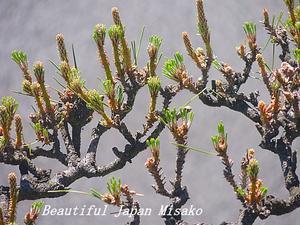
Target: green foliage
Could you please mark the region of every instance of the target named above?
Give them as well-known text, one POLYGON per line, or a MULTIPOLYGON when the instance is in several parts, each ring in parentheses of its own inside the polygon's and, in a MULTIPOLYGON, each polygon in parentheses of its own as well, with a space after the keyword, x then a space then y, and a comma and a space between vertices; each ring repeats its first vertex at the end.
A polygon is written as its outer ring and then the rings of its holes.
POLYGON ((211 137, 212 142, 215 147, 219 142, 219 138, 218 135, 215 135, 211 137))
POLYGON ((225 132, 225 128, 223 123, 221 120, 218 124, 217 129, 218 134, 211 137, 212 142, 215 149, 219 153, 227 150, 227 133, 225 132))
POLYGON ((74 46, 72 43, 72 54, 73 58, 74 66, 76 69, 78 68, 77 63, 75 52, 74 46))
POLYGON ((75 68, 71 68, 71 70, 70 70, 68 75, 68 79, 71 81, 75 79, 79 79, 80 78, 80 74, 79 70, 75 68))
POLYGON ((156 35, 154 35, 150 37, 149 40, 149 47, 154 47, 156 55, 155 53, 155 56, 157 56, 157 53, 161 46, 163 39, 160 37, 156 35))
POLYGON ((90 191, 90 194, 94 197, 101 200, 102 198, 102 197, 101 193, 97 191, 97 190, 92 188, 90 191))
POLYGON ((67 79, 69 82, 69 88, 77 94, 81 94, 81 93, 85 88, 85 80, 82 79, 79 74, 79 70, 75 68, 72 68, 67 75, 67 79))
POLYGON ((239 187, 234 191, 240 196, 243 197, 246 195, 246 192, 243 188, 239 187))
POLYGON ((114 85, 111 80, 107 80, 103 81, 103 86, 105 93, 109 96, 113 96, 115 92, 114 87, 114 85))
POLYGON ((0 125, 3 127, 5 127, 6 122, 8 118, 7 110, 5 106, 1 105, 0 108, 0 125))
POLYGON ((288 7, 292 9, 293 9, 295 4, 294 5, 294 0, 284 0, 284 1, 287 6, 288 7))
POLYGON ((281 86, 280 82, 277 80, 275 80, 272 84, 271 86, 273 91, 277 93, 279 90, 281 86))
POLYGON ((150 76, 154 76, 156 75, 155 72, 158 61, 159 61, 158 56, 158 52, 160 47, 162 43, 162 38, 156 35, 154 35, 149 38, 148 53, 150 60, 150 64, 149 62, 148 67, 150 75, 150 76))
POLYGON ((294 51, 294 56, 298 63, 299 61, 300 63, 300 49, 298 48, 297 47, 294 51))
POLYGON ((251 39, 256 38, 256 24, 255 24, 251 22, 245 22, 243 26, 244 31, 247 37, 247 38, 251 39))
POLYGON ((19 65, 23 64, 27 65, 28 61, 27 63, 27 55, 22 51, 16 51, 16 50, 12 52, 11 55, 11 59, 17 63, 19 65))
POLYGON ((161 56, 158 59, 158 52, 160 47, 162 43, 162 38, 156 35, 154 35, 149 38, 149 44, 147 49, 150 60, 150 61, 147 66, 150 74, 150 76, 156 76, 155 69, 156 71, 156 68, 161 56))
POLYGON ((42 131, 43 133, 44 140, 49 140, 49 135, 48 130, 44 128, 42 131))
POLYGON ((217 127, 219 135, 225 137, 225 128, 223 122, 222 121, 218 123, 218 129, 217 127))
POLYGON ((160 37, 156 35, 154 35, 150 37, 149 40, 150 44, 154 46, 158 49, 159 49, 162 43, 162 40, 164 40, 160 37))
POLYGON ((71 90, 75 92, 77 94, 81 94, 82 90, 84 89, 85 81, 78 77, 79 78, 76 78, 71 81, 69 86, 71 90))
POLYGON ((151 149, 155 148, 159 148, 160 146, 160 141, 159 137, 157 138, 152 138, 146 141, 147 146, 151 149))
POLYGON ((245 22, 243 26, 244 31, 246 34, 247 35, 256 35, 256 24, 255 24, 251 22, 245 22))
POLYGON ((124 91, 121 85, 117 85, 116 88, 116 92, 115 90, 116 94, 116 100, 118 104, 119 107, 123 104, 124 100, 124 91))
POLYGON ((101 112, 101 114, 104 110, 104 103, 103 105, 104 96, 100 94, 97 90, 93 89, 87 92, 88 101, 87 103, 87 107, 89 107, 91 109, 96 111, 97 112, 101 112))
POLYGON ((293 23, 290 17, 286 19, 285 24, 286 28, 290 29, 293 28, 293 23))
POLYGON ((299 21, 295 23, 295 27, 299 32, 300 30, 300 22, 299 21))
POLYGON ((263 187, 260 188, 261 193, 264 198, 267 194, 268 190, 268 188, 263 186, 263 187))
POLYGON ((259 171, 259 164, 257 160, 255 159, 251 159, 247 167, 247 173, 251 180, 251 178, 257 178, 259 171))
POLYGON ((117 179, 114 177, 112 177, 107 184, 107 189, 110 194, 115 197, 119 197, 121 194, 121 185, 122 187, 121 178, 117 179))
POLYGON ((194 115, 194 114, 189 107, 185 107, 183 108, 179 108, 179 112, 174 108, 173 110, 167 109, 166 108, 163 112, 163 118, 162 118, 165 123, 167 123, 170 128, 177 126, 177 120, 180 119, 189 127, 190 127, 193 121, 194 115))
POLYGON ((144 25, 141 31, 139 40, 138 45, 137 47, 136 42, 137 41, 133 41, 131 42, 132 52, 134 60, 134 63, 137 67, 138 62, 138 58, 139 54, 142 41, 144 36, 145 27, 144 25))
POLYGON ((2 136, 0 136, 0 152, 4 149, 7 143, 7 140, 2 136))
POLYGON ((35 132, 36 133, 37 133, 43 130, 43 129, 42 125, 38 122, 39 123, 34 123, 33 127, 35 132))
POLYGON ((95 42, 98 44, 103 46, 104 44, 104 42, 106 34, 106 28, 104 24, 98 24, 96 25, 95 26, 93 32, 93 36, 92 36, 95 42))
POLYGON ((17 101, 13 97, 9 96, 5 96, 3 97, 2 97, 1 101, 2 105, 6 108, 7 114, 8 112, 9 117, 13 118, 13 117, 16 112, 19 105, 17 101))
POLYGON ((0 126, 2 127, 4 135, 4 140, 1 141, 1 145, 3 149, 3 147, 9 140, 9 131, 10 131, 13 119, 18 107, 18 102, 12 97, 8 96, 4 96, 1 100, 2 105, 0 107, 0 126))
POLYGON ((300 5, 298 5, 294 10, 295 18, 296 16, 297 21, 300 21, 300 5))
POLYGON ((42 209, 44 207, 45 203, 44 201, 36 201, 34 202, 33 202, 31 207, 32 209, 33 210, 37 213, 39 213, 42 209))
POLYGON ((27 80, 25 78, 22 82, 22 88, 23 92, 24 92, 29 95, 32 95, 31 83, 27 80))
MULTIPOLYGON (((120 199, 121 193, 121 186, 122 188, 121 178, 117 179, 114 177, 112 177, 107 183, 107 190, 112 197, 114 197, 114 199, 120 199)), ((99 192, 96 189, 92 188, 89 193, 89 194, 98 199, 103 200, 105 199, 105 194, 103 195, 99 192)))
POLYGON ((224 68, 223 67, 222 63, 221 63, 216 59, 215 58, 212 62, 213 67, 217 70, 220 71, 224 68))
POLYGON ((153 158, 156 163, 157 163, 161 160, 159 159, 160 155, 160 142, 159 137, 155 138, 152 138, 146 141, 147 146, 149 147, 152 153, 153 158))
POLYGON ((124 92, 122 86, 120 85, 115 86, 112 82, 111 80, 107 80, 103 81, 103 87, 106 94, 111 100, 116 101, 118 106, 120 107, 123 103, 124 99, 124 92))
POLYGON ((151 96, 157 96, 158 93, 161 87, 161 85, 160 78, 157 76, 153 76, 148 78, 148 83, 147 81, 148 86, 151 96))
POLYGON ((118 25, 113 25, 109 28, 108 33, 108 34, 113 43, 117 44, 117 42, 118 44, 120 40, 123 36, 124 38, 124 30, 118 25))
POLYGON ((47 129, 42 126, 40 122, 38 122, 33 124, 33 128, 36 134, 39 141, 43 141, 47 144, 48 144, 49 138, 49 133, 47 129))
POLYGON ((33 72, 34 70, 34 74, 37 80, 40 84, 44 83, 44 75, 45 73, 43 65, 41 62, 38 62, 34 65, 33 72))
POLYGON ((208 35, 209 31, 206 20, 205 22, 199 22, 198 25, 198 32, 201 36, 205 37, 204 36, 208 35))
POLYGON ((163 73, 167 78, 172 79, 176 81, 178 81, 177 77, 176 79, 176 74, 179 72, 177 71, 184 68, 183 60, 184 61, 183 55, 182 55, 178 52, 176 52, 173 59, 170 59, 166 61, 163 67, 163 73))
POLYGON ((185 108, 180 108, 179 111, 180 118, 185 122, 188 126, 189 127, 193 121, 194 117, 194 114, 189 107, 183 107, 185 108))
POLYGON ((173 127, 177 122, 177 112, 175 108, 173 110, 169 109, 164 109, 163 112, 163 121, 169 125, 169 127, 173 127))
POLYGON ((227 139, 227 133, 225 133, 225 129, 224 125, 222 121, 221 120, 218 124, 217 128, 218 134, 214 136, 212 136, 212 141, 214 145, 217 145, 219 143, 220 139, 227 139))

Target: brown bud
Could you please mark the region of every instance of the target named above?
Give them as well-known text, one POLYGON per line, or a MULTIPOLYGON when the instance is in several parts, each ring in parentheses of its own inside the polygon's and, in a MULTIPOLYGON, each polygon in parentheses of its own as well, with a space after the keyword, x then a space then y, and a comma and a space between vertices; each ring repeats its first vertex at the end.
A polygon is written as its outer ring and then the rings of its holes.
POLYGON ((240 46, 236 48, 237 54, 242 58, 244 58, 246 55, 245 51, 245 47, 242 43, 240 46))
POLYGON ((219 142, 216 147, 217 152, 221 153, 225 153, 226 152, 228 147, 228 144, 226 140, 227 139, 221 138, 219 142))
POLYGON ((32 92, 34 96, 38 96, 37 97, 41 95, 41 91, 40 86, 37 82, 33 82, 31 85, 32 92))
POLYGON ((233 72, 233 70, 231 66, 227 64, 224 64, 224 73, 228 74, 232 74, 233 72))
POLYGON ((258 108, 262 111, 264 111, 264 110, 266 106, 267 105, 263 102, 265 101, 260 100, 258 104, 258 108))
POLYGON ((255 153, 254 149, 250 148, 247 150, 247 159, 249 160, 253 158, 254 158, 254 153, 255 153))
POLYGON ((145 165, 148 169, 153 167, 155 165, 155 161, 153 157, 149 158, 148 158, 145 164, 145 165))
POLYGON ((122 25, 120 17, 119 11, 117 7, 113 7, 112 9, 112 13, 113 19, 115 24, 120 26, 121 28, 122 26, 122 25))
POLYGON ((15 189, 17 186, 17 181, 16 183, 17 178, 15 173, 9 173, 8 177, 9 185, 11 189, 15 189))
POLYGON ((39 84, 43 84, 44 82, 44 72, 45 74, 43 63, 39 61, 37 62, 36 62, 33 69, 35 77, 36 77, 37 81, 39 84))
POLYGON ((22 134, 23 130, 22 119, 20 115, 18 114, 16 114, 14 118, 15 120, 15 125, 16 135, 16 139, 15 143, 16 149, 20 149, 22 145, 22 140, 23 132, 22 134))
POLYGON ((62 34, 57 34, 56 37, 57 47, 58 51, 61 61, 65 61, 65 62, 69 63, 67 55, 67 52, 65 47, 64 38, 62 34))
POLYGON ((288 91, 284 91, 283 94, 284 92, 285 97, 290 104, 292 104, 294 101, 294 97, 292 93, 288 91))
POLYGON ((269 14, 267 10, 268 9, 264 9, 263 11, 264 19, 263 24, 264 22, 265 27, 270 27, 269 14))
POLYGON ((60 71, 62 76, 67 83, 71 82, 70 81, 69 78, 70 68, 67 62, 66 61, 62 61, 60 65, 60 71))
POLYGON ((22 85, 22 89, 26 94, 31 95, 32 95, 31 84, 31 82, 25 79, 24 81, 23 79, 22 85))
POLYGON ((28 211, 25 215, 24 220, 24 222, 26 225, 31 223, 31 215, 28 211))
POLYGON ((256 59, 257 62, 260 68, 260 69, 262 76, 266 76, 267 74, 265 66, 265 63, 263 58, 261 54, 257 54, 256 59))
POLYGON ((32 113, 31 112, 29 116, 30 120, 34 123, 37 123, 38 122, 38 118, 36 114, 32 113))
POLYGON ((190 56, 193 57, 194 51, 191 44, 189 37, 187 32, 183 32, 182 35, 183 40, 187 51, 190 56))
POLYGON ((8 224, 12 224, 15 222, 16 216, 16 206, 18 198, 17 189, 17 178, 15 173, 11 173, 8 175, 9 187, 10 193, 10 197, 8 211, 8 220, 9 218, 8 224))

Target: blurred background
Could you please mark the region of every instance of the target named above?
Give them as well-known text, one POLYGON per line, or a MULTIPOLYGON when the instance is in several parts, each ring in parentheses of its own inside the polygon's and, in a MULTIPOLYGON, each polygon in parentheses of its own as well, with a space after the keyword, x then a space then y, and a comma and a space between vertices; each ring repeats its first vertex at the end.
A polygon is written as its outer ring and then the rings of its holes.
MULTIPOLYGON (((112 23, 111 8, 117 6, 120 10, 123 23, 126 27, 126 35, 128 39, 138 41, 141 30, 145 25, 145 33, 138 62, 140 67, 145 66, 148 59, 146 50, 149 36, 155 34, 163 37, 162 50, 163 54, 162 63, 177 51, 184 53, 188 70, 196 80, 200 74, 185 52, 181 36, 182 31, 189 31, 194 46, 204 46, 197 34, 195 2, 190 0, 154 0, 150 1, 132 0, 82 0, 46 0, 42 1, 32 0, 23 1, 13 0, 8 1, 0 0, 0 96, 11 95, 17 98, 20 103, 19 113, 24 117, 26 130, 25 138, 28 143, 34 141, 33 131, 29 124, 28 116, 34 103, 31 98, 18 95, 13 92, 21 90, 22 75, 18 67, 9 57, 12 50, 21 49, 27 53, 31 64, 39 59, 45 63, 47 83, 54 88, 60 88, 53 78, 58 76, 53 66, 49 63, 49 59, 58 62, 55 41, 56 33, 63 33, 69 53, 71 55, 71 45, 74 44, 78 66, 89 88, 99 88, 99 77, 103 78, 104 74, 97 57, 96 47, 91 37, 93 26, 98 23, 104 23, 109 27, 112 23)), ((209 108, 197 100, 190 103, 196 113, 188 141, 190 146, 212 151, 210 137, 215 134, 217 122, 222 119, 229 133, 229 154, 235 163, 234 170, 235 174, 239 174, 239 163, 247 148, 254 148, 261 167, 260 176, 269 189, 269 193, 281 197, 287 197, 288 193, 285 189, 279 161, 276 156, 258 147, 260 137, 253 123, 241 114, 224 108, 209 108)), ((212 0, 204 2, 211 31, 213 50, 219 60, 229 63, 235 70, 242 70, 243 64, 235 52, 235 47, 246 41, 242 26, 245 21, 251 21, 257 23, 258 42, 260 46, 265 47, 268 37, 261 23, 263 7, 269 9, 270 15, 277 15, 284 10, 283 0, 229 0, 224 1, 212 0)), ((203 215, 195 217, 184 217, 183 219, 190 223, 202 222, 210 224, 219 224, 223 221, 236 221, 239 213, 240 203, 235 197, 234 193, 223 177, 222 172, 223 167, 218 157, 209 157, 196 152, 189 152, 184 171, 184 183, 188 188, 191 198, 185 206, 193 205, 203 209, 203 215)), ((154 193, 152 188, 153 180, 143 164, 150 155, 149 151, 144 151, 123 169, 103 178, 81 179, 70 186, 75 190, 88 191, 92 187, 104 193, 107 180, 112 176, 119 177, 133 189, 145 195, 137 198, 142 207, 151 207, 156 212, 162 204, 168 204, 169 200, 154 193)), ((41 216, 39 221, 41 225, 60 224, 125 224, 129 219, 125 217, 116 219, 110 215, 103 217, 83 217, 41 216)), ((97 164, 105 164, 114 159, 111 149, 116 146, 122 149, 126 141, 116 131, 112 130, 102 135, 98 149, 97 164)), ((132 133, 141 130, 148 108, 147 101, 149 95, 146 87, 138 94, 134 109, 125 120, 132 133)), ((171 179, 174 175, 176 148, 170 144, 172 137, 166 129, 161 135, 161 161, 166 177, 171 179)), ((104 203, 89 197, 72 193, 57 199, 45 199, 45 202, 53 207, 71 207, 95 204, 99 207, 103 207, 104 203)), ((256 220, 256 225, 295 225, 300 217, 299 209, 291 213, 280 217, 271 217, 265 221, 256 220)), ((261 81, 252 79, 241 89, 247 93, 259 89, 262 99, 269 101, 261 81)), ((48 159, 39 159, 34 161, 40 168, 51 168, 54 173, 65 169, 58 162, 48 159)), ((0 182, 7 186, 7 174, 11 171, 16 171, 19 176, 18 168, 1 164, 0 182)), ((94 121, 83 130, 83 152, 89 141, 91 131, 100 117, 95 116, 94 121)), ((155 214, 150 217, 141 217, 142 225, 163 224, 163 220, 155 214)), ((172 106, 180 106, 193 96, 184 90, 175 99, 172 106)), ((19 204, 19 222, 21 222, 25 211, 29 209, 31 201, 24 201, 19 204)), ((269 63, 272 59, 272 48, 268 47, 263 53, 269 63)), ((210 77, 220 79, 221 75, 212 69, 210 77)), ((300 144, 298 139, 292 147, 299 148, 300 144)), ((172 82, 162 78, 165 85, 172 82)), ((107 41, 107 51, 110 52, 110 43, 107 41)), ((117 211, 117 208, 110 208, 110 212, 117 211)), ((253 68, 253 76, 257 72, 257 68, 253 68)), ((274 62, 279 66, 279 59, 274 62)), ((161 64, 157 72, 161 72, 161 64)))

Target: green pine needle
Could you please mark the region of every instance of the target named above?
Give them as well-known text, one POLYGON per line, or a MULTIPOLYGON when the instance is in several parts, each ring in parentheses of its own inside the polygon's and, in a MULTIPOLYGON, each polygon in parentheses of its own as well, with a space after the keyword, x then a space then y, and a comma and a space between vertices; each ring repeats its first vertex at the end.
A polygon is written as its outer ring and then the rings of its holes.
POLYGON ((27 57, 26 53, 22 52, 24 51, 18 51, 16 50, 12 52, 11 55, 11 59, 17 63, 18 65, 23 64, 27 64, 27 57))
POLYGON ((176 75, 179 69, 183 69, 184 67, 183 61, 184 61, 183 55, 182 55, 178 52, 176 52, 173 59, 170 59, 165 62, 163 69, 163 73, 167 78, 172 79, 176 81, 178 81, 176 77, 176 75))
POLYGON ((203 150, 198 148, 185 145, 176 143, 174 142, 172 142, 170 143, 178 147, 183 148, 187 150, 190 150, 204 154, 208 156, 217 156, 217 154, 209 151, 203 150))
POLYGON ((162 41, 163 39, 160 37, 156 35, 154 35, 150 37, 149 40, 150 45, 153 45, 157 50, 161 47, 162 41))

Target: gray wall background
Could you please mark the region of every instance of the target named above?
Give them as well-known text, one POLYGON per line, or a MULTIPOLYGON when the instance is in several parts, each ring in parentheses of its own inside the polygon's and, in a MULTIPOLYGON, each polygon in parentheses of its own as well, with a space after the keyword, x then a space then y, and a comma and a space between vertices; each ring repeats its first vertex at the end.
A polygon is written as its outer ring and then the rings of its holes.
MULTIPOLYGON (((196 14, 194 0, 154 0, 150 1, 132 0, 123 1, 117 0, 67 0, 63 1, 53 0, 34 1, 0 0, 0 96, 13 95, 20 101, 21 106, 19 110, 25 120, 26 131, 25 138, 29 143, 34 140, 27 116, 31 110, 32 99, 14 94, 12 90, 21 90, 21 73, 10 57, 11 50, 22 49, 28 54, 31 63, 37 60, 44 61, 47 72, 47 82, 54 87, 59 87, 52 78, 57 77, 54 67, 49 63, 48 59, 58 62, 55 43, 55 35, 60 32, 64 34, 68 49, 74 44, 80 69, 90 88, 97 88, 100 84, 96 77, 105 75, 99 65, 95 46, 91 38, 92 28, 97 23, 104 23, 109 27, 112 23, 110 11, 113 6, 119 7, 126 30, 128 40, 137 40, 142 26, 146 26, 145 36, 140 55, 139 65, 144 66, 147 60, 146 50, 148 37, 153 34, 161 35, 164 40, 162 48, 163 54, 163 61, 178 50, 184 53, 184 46, 181 40, 181 31, 189 31, 195 46, 202 46, 201 40, 196 34, 196 14)), ((253 124, 239 113, 234 113, 225 108, 209 108, 197 101, 191 104, 196 114, 195 121, 190 132, 189 145, 212 151, 210 136, 214 134, 217 121, 223 120, 228 130, 230 147, 229 153, 235 162, 235 174, 239 172, 239 162, 248 147, 254 147, 261 166, 260 176, 269 188, 269 193, 277 196, 286 197, 288 193, 284 187, 279 161, 276 156, 259 148, 259 136, 253 124)), ((200 222, 219 224, 223 221, 236 221, 240 205, 233 192, 222 176, 222 166, 218 157, 209 157, 190 151, 185 168, 184 184, 188 186, 191 198, 186 205, 204 208, 203 216, 183 218, 189 222, 200 222)), ((235 69, 242 69, 242 64, 235 52, 235 47, 244 41, 242 25, 245 21, 255 21, 258 26, 258 37, 260 45, 264 46, 267 37, 260 23, 263 8, 268 8, 271 15, 279 13, 283 8, 282 0, 246 0, 242 1, 232 0, 212 0, 205 2, 206 10, 212 34, 212 46, 219 59, 232 64, 235 69)), ((167 204, 166 199, 156 195, 151 187, 153 181, 143 165, 149 155, 149 151, 144 151, 122 170, 110 175, 119 177, 137 191, 144 194, 144 197, 138 197, 142 207, 151 207, 155 209, 162 204, 167 204)), ((110 216, 104 217, 48 217, 40 217, 40 224, 110 224, 124 224, 128 218, 115 219, 110 216)), ((122 147, 126 141, 115 131, 111 131, 102 136, 98 151, 98 164, 107 163, 114 159, 110 149, 114 146, 122 147)), ((173 176, 176 150, 170 143, 173 139, 166 129, 162 135, 161 160, 166 176, 173 176)), ((57 199, 45 199, 46 203, 56 207, 70 207, 94 204, 101 207, 103 202, 73 193, 57 199)), ((135 109, 126 119, 131 130, 134 131, 141 128, 148 107, 144 100, 148 98, 147 88, 138 95, 135 109)), ((93 187, 101 191, 105 191, 105 184, 110 176, 104 178, 82 179, 74 183, 71 187, 77 190, 87 191, 93 187)), ((265 221, 257 220, 255 224, 284 225, 296 225, 300 216, 299 209, 289 214, 279 217, 272 217, 265 221)), ((53 160, 39 160, 35 161, 41 168, 52 168, 54 173, 64 168, 53 160)), ((260 81, 251 80, 243 89, 246 92, 261 88, 262 99, 266 99, 265 90, 260 81)), ((18 168, 1 165, 0 184, 7 184, 6 179, 8 172, 18 168)), ((164 224, 159 216, 142 217, 142 224, 164 224)), ((189 93, 183 91, 172 105, 178 106, 192 97, 189 93)), ((19 204, 19 222, 30 205, 31 201, 25 201, 19 204)), ((91 130, 96 120, 86 128, 83 134, 83 147, 87 146, 91 130)), ((199 72, 186 56, 187 66, 192 75, 197 79, 199 72)), ((211 77, 221 77, 215 71, 211 71, 211 77)), ((266 50, 265 55, 270 61, 270 50, 266 50)), ((299 140, 293 147, 300 147, 299 140)), ((163 80, 165 84, 171 81, 163 80)))

